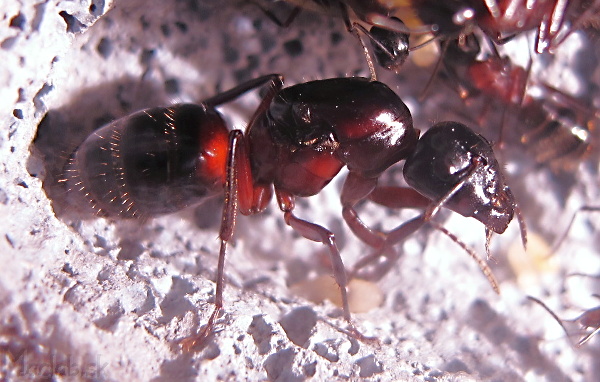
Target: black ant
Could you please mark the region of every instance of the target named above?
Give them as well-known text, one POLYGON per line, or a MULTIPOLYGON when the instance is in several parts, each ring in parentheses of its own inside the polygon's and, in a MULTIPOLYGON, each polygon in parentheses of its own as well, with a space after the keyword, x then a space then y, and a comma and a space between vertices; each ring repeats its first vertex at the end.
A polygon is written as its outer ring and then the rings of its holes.
MULTIPOLYGON (((565 326, 565 322, 575 323, 580 325, 581 329, 587 330, 586 334, 578 340, 576 346, 582 346, 597 334, 600 333, 600 306, 589 309, 585 311, 576 318, 568 320, 559 318, 549 307, 540 300, 529 295, 528 298, 544 308, 557 322, 561 327, 569 339, 571 339, 571 335, 565 326), (589 329, 593 329, 590 332, 589 329)), ((600 298, 599 294, 593 296, 600 298)))
MULTIPOLYGON (((283 88, 283 76, 272 74, 251 80, 197 104, 181 104, 144 110, 114 121, 93 133, 75 150, 66 166, 64 180, 71 194, 85 200, 99 215, 132 218, 143 218, 176 211, 212 196, 224 194, 214 310, 204 328, 196 335, 183 340, 182 345, 187 350, 200 346, 214 330, 215 322, 223 307, 224 267, 227 245, 233 236, 238 209, 244 216, 264 211, 274 192, 286 223, 306 239, 322 243, 328 247, 335 279, 340 288, 345 319, 359 338, 365 338, 352 326, 346 291, 347 281, 346 271, 333 234, 322 226, 300 219, 294 215, 295 198, 314 195, 320 192, 345 165, 349 171, 341 195, 345 221, 358 236, 377 251, 363 263, 367 263, 429 222, 466 248, 457 238, 430 219, 443 206, 481 221, 489 232, 503 233, 517 208, 512 194, 506 185, 489 142, 465 126, 455 122, 438 123, 419 138, 419 131, 413 128, 411 113, 402 100, 383 83, 363 78, 338 78, 314 81, 283 88), (427 207, 426 212, 386 234, 372 230, 360 221, 354 207, 359 202, 372 196, 378 203, 398 207, 406 196, 418 207, 427 207), (245 131, 229 129, 216 107, 240 97, 244 93, 259 88, 265 90, 260 102, 245 131), (408 182, 414 189, 397 187, 390 193, 377 187, 377 179, 388 167, 406 158, 404 172, 408 182)), ((487 265, 470 251, 496 290, 497 286, 487 265)))

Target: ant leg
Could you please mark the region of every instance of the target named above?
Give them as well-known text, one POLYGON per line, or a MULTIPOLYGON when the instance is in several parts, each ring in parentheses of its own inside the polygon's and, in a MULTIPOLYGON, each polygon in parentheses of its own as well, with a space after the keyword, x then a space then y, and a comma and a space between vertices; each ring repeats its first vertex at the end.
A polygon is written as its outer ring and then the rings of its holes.
POLYGON ((498 19, 501 15, 500 14, 500 9, 496 0, 486 0, 485 3, 486 8, 487 8, 489 13, 491 14, 494 19, 498 19))
POLYGON ((299 6, 295 6, 290 13, 286 19, 282 21, 271 11, 263 6, 259 3, 255 1, 249 1, 253 4, 262 10, 263 13, 273 22, 280 27, 287 28, 296 18, 303 9, 299 6))
POLYGON ((581 212, 596 212, 600 211, 600 206, 583 206, 578 209, 573 215, 567 227, 563 233, 554 245, 550 253, 556 253, 566 238, 577 216, 581 212))
POLYGON ((560 319, 551 309, 538 299, 530 296, 527 298, 538 304, 548 312, 557 322, 562 328, 571 343, 573 343, 571 335, 564 324, 566 322, 579 324, 582 328, 587 329, 592 328, 593 330, 580 339, 575 346, 579 347, 583 345, 600 332, 600 307, 591 308, 585 311, 576 318, 567 320, 560 319))
POLYGON ((342 214, 349 227, 359 239, 374 248, 382 247, 388 235, 372 229, 361 221, 354 207, 357 203, 368 198, 377 203, 390 208, 415 208, 424 209, 430 205, 431 201, 413 189, 401 187, 381 187, 377 186, 377 180, 373 178, 365 178, 358 174, 350 171, 344 183, 340 198, 343 208, 342 214))
POLYGON ((450 41, 441 41, 441 51, 438 59, 430 77, 429 78, 423 90, 419 93, 418 100, 421 102, 423 102, 427 96, 443 64, 444 57, 447 51, 450 41))
POLYGON ((284 213, 285 222, 303 237, 312 241, 319 242, 327 246, 329 250, 333 276, 340 289, 344 317, 350 328, 350 333, 358 339, 365 341, 371 340, 371 338, 366 337, 357 330, 352 321, 347 293, 347 280, 346 271, 338 248, 335 241, 335 237, 333 233, 327 229, 319 225, 298 218, 292 213, 295 206, 294 196, 280 190, 276 190, 276 194, 279 206, 284 213))
MULTIPOLYGON (((204 100, 202 103, 209 106, 214 107, 238 98, 242 94, 255 89, 268 85, 270 90, 268 94, 275 93, 283 87, 283 76, 279 74, 268 74, 242 83, 234 88, 204 100)), ((273 97, 264 96, 261 104, 265 103, 268 105, 273 97)))
POLYGON ((370 74, 371 81, 376 81, 377 79, 372 57, 357 28, 357 23, 351 21, 349 15, 347 6, 340 1, 339 3, 340 11, 346 27, 347 31, 354 35, 358 40, 361 45, 366 59, 370 74))
POLYGON ((564 21, 566 10, 570 0, 557 0, 555 5, 552 11, 551 16, 545 15, 542 20, 539 26, 535 42, 535 49, 538 54, 540 54, 556 46, 553 42, 559 33, 564 21))
POLYGON ((483 164, 483 158, 476 157, 471 160, 471 167, 466 172, 462 179, 444 195, 435 201, 431 201, 401 187, 383 188, 377 192, 376 183, 367 179, 363 179, 360 175, 350 173, 342 190, 343 215, 348 225, 359 238, 376 249, 375 253, 369 255, 358 262, 352 273, 356 272, 361 268, 377 260, 385 253, 387 249, 403 241, 424 225, 428 223, 446 235, 465 250, 477 263, 495 291, 498 291, 498 286, 489 268, 476 254, 456 237, 440 225, 430 220, 465 184, 471 181, 471 177, 476 173, 477 168, 483 164), (406 194, 411 195, 417 203, 417 207, 426 209, 424 213, 402 224, 388 233, 383 233, 370 229, 359 219, 353 207, 358 201, 363 199, 370 194, 374 194, 373 200, 382 205, 389 207, 406 207, 406 202, 402 200, 402 195, 406 194), (380 242, 382 237, 384 242, 380 242))
MULTIPOLYGON (((252 176, 246 137, 241 130, 232 130, 229 135, 228 156, 224 191, 225 195, 219 236, 221 240, 216 279, 215 308, 204 328, 197 335, 181 340, 181 346, 187 351, 202 346, 213 331, 216 319, 219 315, 223 307, 224 269, 227 244, 233 235, 238 208, 242 214, 247 215, 262 211, 271 198, 271 188, 255 185, 252 176)), ((283 86, 282 75, 270 74, 246 82, 230 90, 208 99, 203 102, 209 105, 218 105, 235 98, 245 92, 260 87, 269 86, 267 91, 249 122, 246 133, 251 129, 259 118, 267 109, 273 98, 283 86)))
POLYGON ((550 314, 553 318, 561 327, 567 336, 567 337, 572 344, 570 335, 565 326, 562 319, 559 318, 545 303, 538 299, 532 296, 527 296, 528 299, 538 304, 539 305, 550 314))
POLYGON ((239 130, 232 130, 229 137, 227 167, 225 183, 224 189, 225 193, 219 236, 221 242, 220 245, 216 277, 216 285, 214 305, 214 309, 208 321, 198 333, 194 335, 183 339, 180 343, 184 351, 190 351, 200 348, 205 345, 206 341, 214 331, 215 323, 223 308, 223 293, 225 282, 224 271, 227 246, 233 235, 235 228, 238 206, 238 179, 241 173, 248 170, 244 167, 247 158, 243 133, 239 130))
MULTIPOLYGON (((584 12, 577 16, 574 22, 572 22, 570 26, 566 32, 561 34, 557 32, 550 40, 548 47, 549 52, 553 54, 553 49, 557 47, 565 41, 573 32, 578 30, 587 25, 592 25, 597 18, 600 11, 600 0, 594 0, 587 8, 584 12)), ((564 17, 564 13, 560 17, 562 23, 562 18, 564 17)))
MULTIPOLYGON (((356 276, 359 270, 383 257, 387 258, 386 262, 379 265, 373 273, 367 277, 361 274, 360 278, 377 279, 386 274, 399 257, 393 246, 385 245, 387 238, 387 234, 371 229, 360 219, 354 207, 360 201, 369 198, 376 202, 380 200, 392 200, 396 202, 393 207, 398 208, 424 208, 431 204, 429 200, 412 189, 395 187, 377 187, 377 180, 363 177, 350 171, 345 181, 341 195, 343 210, 342 215, 348 226, 357 237, 376 251, 362 258, 355 264, 351 273, 352 277, 356 276)), ((422 223, 415 224, 416 226, 406 223, 407 236, 420 227, 422 223)))
POLYGON ((382 277, 390 270, 392 266, 400 257, 392 245, 398 243, 415 232, 426 223, 423 219, 423 214, 416 217, 405 222, 390 233, 385 234, 386 240, 380 247, 376 248, 374 252, 363 257, 356 262, 351 272, 352 277, 356 277, 361 269, 378 261, 384 256, 387 260, 381 264, 377 264, 376 269, 367 276, 360 274, 360 278, 373 279, 378 279, 382 277), (387 242, 391 234, 400 239, 395 239, 393 244, 388 244, 387 242))

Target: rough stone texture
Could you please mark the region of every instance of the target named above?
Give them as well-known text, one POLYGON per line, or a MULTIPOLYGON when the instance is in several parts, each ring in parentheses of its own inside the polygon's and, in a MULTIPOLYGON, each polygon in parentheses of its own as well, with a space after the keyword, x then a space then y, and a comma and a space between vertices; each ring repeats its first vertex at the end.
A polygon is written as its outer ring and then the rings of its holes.
MULTIPOLYGON (((599 303, 591 295, 598 292, 598 279, 567 275, 574 273, 600 274, 597 242, 599 215, 581 214, 562 247, 552 258, 533 261, 518 252, 518 232, 514 223, 506 234, 496 237, 492 249, 498 264, 492 264, 503 294, 496 296, 477 267, 459 247, 435 231, 423 230, 405 243, 403 256, 390 273, 375 285, 385 294, 383 305, 355 316, 355 323, 365 334, 379 338, 379 344, 361 343, 335 328, 345 326, 340 310, 331 303, 312 303, 293 293, 293 285, 329 272, 324 248, 298 237, 285 224, 274 203, 266 214, 241 219, 228 258, 225 314, 219 321, 219 331, 199 353, 183 353, 177 343, 207 321, 212 309, 220 206, 218 199, 183 212, 146 221, 113 221, 81 215, 70 203, 58 181, 67 155, 94 129, 109 121, 146 107, 204 99, 249 78, 272 72, 282 72, 290 84, 312 79, 367 74, 357 42, 346 33, 340 20, 305 12, 286 30, 274 25, 257 7, 241 1, 106 1, 12 1, 0 6, 0 47, 3 63, 0 67, 0 217, 0 380, 236 380, 424 380, 593 380, 600 371, 598 338, 577 350, 547 313, 524 297, 529 293, 544 299, 562 317, 571 317, 599 303)), ((574 173, 556 175, 531 163, 522 147, 510 145, 504 154, 511 183, 533 234, 550 243, 564 230, 574 209, 598 200, 597 153, 574 173)), ((382 74, 381 78, 399 93, 413 110, 418 128, 425 129, 430 120, 478 118, 439 82, 423 105, 415 101, 431 70, 408 66, 400 75, 382 74)), ((347 265, 368 251, 343 225, 338 200, 342 180, 335 180, 322 194, 298 202, 298 215, 329 227, 336 235, 347 265)), ((590 88, 578 92, 598 104, 594 55, 583 57, 567 44, 556 57, 536 60, 536 73, 546 69, 557 83, 574 71, 590 88)), ((480 224, 446 212, 446 227, 483 254, 484 233, 480 224)), ((367 203, 360 210, 366 221, 390 229, 415 213, 398 213, 367 203)), ((235 126, 243 126, 256 99, 225 110, 235 126)), ((392 168, 381 181, 398 182, 401 172, 392 168)), ((544 248, 531 243, 534 252, 544 248)))

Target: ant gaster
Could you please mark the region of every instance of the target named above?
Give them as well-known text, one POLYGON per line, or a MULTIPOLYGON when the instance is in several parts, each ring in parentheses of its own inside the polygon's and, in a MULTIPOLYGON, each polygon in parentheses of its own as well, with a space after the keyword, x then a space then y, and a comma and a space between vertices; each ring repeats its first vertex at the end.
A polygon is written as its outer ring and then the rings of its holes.
MULTIPOLYGON (((259 213, 265 209, 274 191, 286 223, 305 238, 327 245, 335 279, 340 288, 345 320, 350 324, 352 333, 364 339, 352 326, 346 292, 347 276, 333 233, 321 226, 294 216, 295 198, 314 195, 320 192, 345 165, 349 171, 341 196, 345 220, 358 237, 377 250, 363 264, 368 263, 427 223, 440 207, 446 206, 466 216, 476 217, 488 230, 503 233, 517 208, 514 199, 503 179, 489 143, 464 125, 452 122, 437 124, 419 139, 408 108, 392 90, 382 83, 364 78, 338 78, 314 81, 283 88, 282 76, 273 74, 251 80, 198 104, 178 104, 164 108, 147 109, 119 119, 95 131, 75 150, 65 169, 65 182, 72 195, 85 199, 99 215, 122 217, 149 217, 178 210, 195 204, 208 197, 221 194, 225 196, 219 237, 221 241, 216 280, 215 307, 205 327, 196 335, 181 342, 185 349, 197 348, 213 332, 215 321, 223 307, 224 265, 227 246, 233 235, 237 211, 245 215, 259 213), (416 207, 427 207, 427 211, 386 234, 372 230, 360 221, 354 207, 357 203, 370 197, 378 203, 394 207, 406 206, 405 197, 416 207), (236 129, 229 131, 223 118, 215 107, 233 100, 248 91, 260 88, 267 89, 245 132, 236 129), (377 187, 377 179, 390 165, 407 158, 404 169, 407 179, 417 189, 401 188, 386 189, 377 187)), ((469 251, 475 258, 497 292, 497 286, 485 262, 469 251)), ((430 222, 464 248, 464 244, 436 223, 430 222)))

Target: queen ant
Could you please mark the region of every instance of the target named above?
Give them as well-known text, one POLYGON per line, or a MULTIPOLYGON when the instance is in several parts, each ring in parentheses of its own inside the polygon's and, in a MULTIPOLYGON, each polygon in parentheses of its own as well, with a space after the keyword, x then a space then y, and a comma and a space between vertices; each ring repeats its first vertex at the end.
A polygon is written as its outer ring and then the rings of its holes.
MULTIPOLYGON (((413 128, 411 113, 402 100, 385 84, 364 78, 334 78, 303 83, 284 88, 282 75, 270 74, 246 82, 197 104, 180 104, 143 110, 112 122, 93 133, 74 151, 66 166, 63 180, 70 195, 86 202, 98 215, 127 218, 145 218, 176 211, 217 195, 225 195, 219 234, 220 246, 216 276, 215 307, 206 325, 197 334, 181 341, 187 351, 201 345, 214 330, 216 320, 223 309, 224 269, 227 246, 233 235, 238 209, 244 216, 264 212, 274 192, 286 223, 304 238, 324 244, 328 249, 335 281, 340 288, 344 317, 356 337, 365 338, 353 327, 346 294, 347 275, 334 235, 324 227, 299 218, 294 214, 295 198, 316 195, 346 166, 349 171, 341 193, 344 219, 355 234, 374 249, 374 254, 360 262, 360 268, 389 252, 392 247, 429 222, 466 249, 463 243, 431 219, 442 206, 468 217, 473 217, 485 225, 489 240, 491 232, 504 233, 515 212, 520 216, 514 197, 505 182, 489 142, 464 125, 454 122, 439 122, 419 138, 419 131, 413 128), (385 206, 425 208, 425 212, 387 233, 372 230, 360 220, 354 206, 367 198, 385 206), (234 100, 246 92, 263 89, 260 102, 245 131, 234 129, 230 131, 216 107, 234 100), (410 188, 383 188, 377 186, 378 178, 388 167, 405 159, 404 173, 410 188)), ((470 251, 496 291, 498 287, 486 263, 470 251)), ((522 224, 521 233, 524 243, 526 234, 522 224)))

